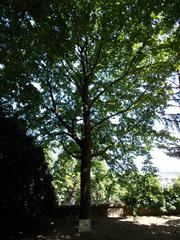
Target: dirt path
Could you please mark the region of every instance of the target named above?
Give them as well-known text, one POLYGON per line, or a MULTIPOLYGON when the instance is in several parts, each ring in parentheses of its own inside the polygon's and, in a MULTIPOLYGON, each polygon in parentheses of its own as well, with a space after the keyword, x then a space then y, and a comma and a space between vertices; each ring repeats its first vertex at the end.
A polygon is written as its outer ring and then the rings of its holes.
POLYGON ((71 219, 63 223, 62 220, 51 222, 50 226, 46 229, 42 229, 32 237, 27 237, 20 235, 16 238, 10 238, 13 240, 180 240, 180 217, 171 216, 153 217, 146 217, 137 217, 135 220, 133 217, 119 218, 98 218, 92 220, 92 228, 93 230, 91 234, 81 235, 78 232, 78 222, 71 221, 71 219))

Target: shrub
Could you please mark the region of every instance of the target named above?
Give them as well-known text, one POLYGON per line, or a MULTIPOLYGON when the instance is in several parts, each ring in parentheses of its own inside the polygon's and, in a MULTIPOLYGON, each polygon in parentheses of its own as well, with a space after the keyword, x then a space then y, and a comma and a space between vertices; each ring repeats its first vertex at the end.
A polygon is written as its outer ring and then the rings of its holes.
POLYGON ((47 163, 46 165, 43 149, 35 144, 33 138, 26 135, 26 130, 24 122, 11 118, 7 118, 0 112, 0 126, 1 130, 0 141, 0 159, 1 163, 0 174, 0 204, 1 214, 0 214, 3 225, 9 229, 19 230, 20 228, 24 227, 32 222, 36 221, 36 223, 45 216, 48 216, 53 210, 56 204, 56 201, 53 188, 51 183, 52 179, 49 173, 47 163))
POLYGON ((124 196, 123 200, 126 205, 132 209, 134 215, 137 215, 140 208, 150 209, 151 208, 155 208, 159 209, 162 205, 164 199, 163 194, 163 189, 162 189, 158 180, 154 175, 149 174, 145 174, 145 175, 141 174, 136 171, 132 172, 128 175, 130 176, 126 176, 126 184, 127 184, 125 196, 124 196))

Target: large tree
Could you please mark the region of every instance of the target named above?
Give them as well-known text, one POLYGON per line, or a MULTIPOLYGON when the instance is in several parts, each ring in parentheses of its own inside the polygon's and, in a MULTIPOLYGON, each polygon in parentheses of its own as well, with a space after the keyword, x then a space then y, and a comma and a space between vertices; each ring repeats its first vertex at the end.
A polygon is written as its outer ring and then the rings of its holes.
POLYGON ((176 1, 137 1, 132 0, 86 1, 82 0, 64 1, 51 0, 41 1, 25 1, 7 1, 2 4, 1 29, 1 61, 2 91, 3 95, 2 103, 7 106, 12 105, 16 114, 28 120, 30 127, 40 134, 41 138, 45 142, 59 142, 63 147, 65 152, 81 162, 81 185, 80 218, 82 223, 88 223, 87 229, 80 228, 81 231, 90 229, 91 184, 90 177, 91 162, 93 157, 106 159, 108 164, 116 169, 124 162, 132 163, 132 158, 138 154, 146 153, 151 147, 153 141, 169 137, 164 131, 156 132, 153 128, 154 120, 158 115, 158 109, 166 106, 171 87, 166 78, 176 69, 177 53, 177 28, 178 5, 176 1))

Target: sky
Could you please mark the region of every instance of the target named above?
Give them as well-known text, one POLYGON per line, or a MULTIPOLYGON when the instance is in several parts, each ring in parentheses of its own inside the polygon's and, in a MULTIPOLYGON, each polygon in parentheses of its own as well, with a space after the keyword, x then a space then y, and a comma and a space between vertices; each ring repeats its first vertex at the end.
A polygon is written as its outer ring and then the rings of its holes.
MULTIPOLYGON (((151 160, 154 166, 158 168, 159 170, 159 172, 171 172, 180 173, 180 159, 179 159, 172 157, 167 156, 165 152, 163 150, 157 149, 155 148, 152 152, 151 150, 151 155, 153 159, 151 160)), ((140 170, 142 166, 142 161, 145 159, 142 157, 140 157, 136 159, 135 162, 139 170, 140 170)))
MULTIPOLYGON (((158 168, 160 172, 176 172, 180 173, 180 159, 174 157, 170 157, 162 150, 155 148, 150 153, 153 159, 152 160, 154 166, 158 168)), ((177 102, 173 102, 175 101, 171 102, 174 105, 172 106, 167 108, 166 111, 167 114, 180 114, 180 107, 177 102)), ((172 135, 180 139, 180 133, 177 128, 174 128, 170 130, 172 135)), ((164 125, 162 123, 155 121, 155 128, 156 130, 160 130, 164 129, 164 125)), ((136 160, 136 165, 137 163, 138 168, 141 168, 141 163, 142 159, 141 158, 136 160)), ((179 87, 179 79, 177 75, 176 75, 174 80, 175 80, 179 87)))
POLYGON ((154 149, 151 154, 151 155, 153 158, 152 163, 153 161, 154 166, 159 167, 157 168, 161 171, 159 172, 179 172, 180 174, 180 159, 179 159, 172 157, 167 156, 163 151, 158 149, 154 149))
MULTIPOLYGON (((165 150, 154 148, 150 153, 152 158, 151 162, 152 160, 153 165, 159 169, 159 172, 170 172, 180 173, 180 159, 173 157, 169 157, 165 152, 165 150)), ((138 157, 138 158, 134 160, 139 170, 140 170, 142 166, 142 162, 144 159, 144 157, 138 157)), ((158 130, 164 129, 164 127, 161 123, 157 122, 155 122, 155 129, 158 130)), ((178 130, 176 129, 175 129, 171 131, 171 133, 172 135, 179 138, 180 140, 180 134, 178 130)), ((171 107, 172 112, 175 113, 180 113, 180 108, 172 109, 171 107)))
MULTIPOLYGON (((159 170, 159 172, 173 172, 180 173, 180 159, 174 157, 170 157, 164 152, 166 151, 161 149, 155 148, 150 152, 152 158, 151 160, 154 166, 158 168, 159 170)), ((142 162, 144 159, 144 157, 140 157, 136 159, 135 162, 139 170, 140 170, 142 166, 142 162)), ((173 135, 179 138, 180 136, 178 130, 174 130, 172 134, 173 135)), ((156 129, 160 129, 159 130, 164 128, 161 123, 156 123, 156 129)))

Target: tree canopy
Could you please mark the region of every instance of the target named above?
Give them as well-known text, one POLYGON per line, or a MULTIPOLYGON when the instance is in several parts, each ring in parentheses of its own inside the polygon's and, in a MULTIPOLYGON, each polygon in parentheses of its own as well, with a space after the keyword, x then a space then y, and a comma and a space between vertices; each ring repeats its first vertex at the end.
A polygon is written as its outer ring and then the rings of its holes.
POLYGON ((174 1, 159 1, 119 0, 99 1, 95 0, 89 1, 80 0, 66 1, 49 0, 43 1, 25 1, 7 1, 2 3, 1 26, 1 65, 2 91, 3 97, 1 101, 4 106, 11 106, 16 115, 28 120, 30 128, 40 135, 40 139, 45 143, 52 142, 62 146, 66 154, 81 161, 81 219, 90 219, 90 176, 91 160, 95 157, 99 159, 106 159, 107 163, 116 170, 124 165, 131 166, 134 156, 147 153, 152 146, 153 141, 162 143, 163 140, 171 139, 167 132, 153 130, 154 120, 159 117, 159 111, 167 105, 168 97, 172 90, 171 83, 165 79, 177 69, 178 25, 178 3, 174 1))

